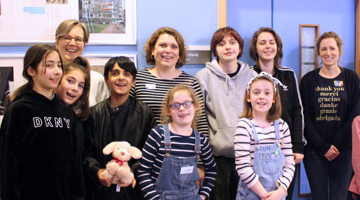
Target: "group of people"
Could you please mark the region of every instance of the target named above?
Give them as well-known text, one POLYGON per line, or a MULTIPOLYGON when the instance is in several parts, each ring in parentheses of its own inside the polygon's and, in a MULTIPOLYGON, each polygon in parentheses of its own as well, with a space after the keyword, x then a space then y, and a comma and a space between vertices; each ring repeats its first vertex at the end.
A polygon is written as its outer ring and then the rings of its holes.
MULTIPOLYGON (((342 40, 335 32, 326 32, 316 41, 316 51, 323 65, 303 76, 300 87, 293 69, 280 65, 283 56, 281 39, 272 28, 261 28, 255 32, 251 40, 250 55, 257 63, 252 66, 238 60, 243 53, 244 41, 237 31, 230 27, 221 28, 214 33, 211 42, 211 48, 214 60, 210 62, 193 77, 178 68, 186 64, 186 47, 182 36, 175 28, 161 27, 153 33, 144 46, 146 61, 151 67, 138 70, 128 57, 113 57, 104 65, 104 79, 95 78, 86 59, 81 56, 90 35, 86 25, 76 20, 66 20, 60 24, 56 32, 56 47, 49 45, 37 45, 30 47, 25 56, 23 75, 28 82, 12 94, 10 107, 6 111, 0 130, 0 183, 2 199, 132 199, 292 199, 296 166, 304 159, 313 199, 346 199, 352 172, 352 126, 360 126, 360 117, 353 120, 359 113, 359 79, 355 72, 340 66, 339 62, 342 51, 342 40), (112 179, 103 177, 102 173, 112 156, 103 154, 102 149, 112 141, 125 141, 142 150, 142 158, 129 160, 129 165, 135 176, 136 185, 122 183, 112 184, 112 179)), ((357 171, 354 165, 355 176, 349 188, 359 200, 360 190, 357 171)))

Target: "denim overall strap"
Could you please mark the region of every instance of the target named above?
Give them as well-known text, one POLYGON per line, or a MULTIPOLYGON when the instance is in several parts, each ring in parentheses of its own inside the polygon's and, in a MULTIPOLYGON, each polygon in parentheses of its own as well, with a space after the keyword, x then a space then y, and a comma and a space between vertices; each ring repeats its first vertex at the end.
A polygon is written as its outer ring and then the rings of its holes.
POLYGON ((256 130, 255 125, 251 119, 249 119, 250 122, 252 126, 254 138, 256 147, 259 148, 260 143, 259 142, 258 135, 256 130))
POLYGON ((164 124, 163 126, 164 132, 164 142, 165 152, 166 154, 164 155, 169 156, 170 154, 171 148, 171 144, 170 133, 168 124, 164 124))
POLYGON ((195 134, 195 148, 194 150, 196 154, 197 159, 201 158, 200 157, 201 149, 200 141, 201 143, 200 133, 196 130, 193 129, 193 130, 195 134))
MULTIPOLYGON (((277 142, 270 144, 266 144, 260 145, 259 142, 257 133, 255 129, 255 124, 251 121, 253 128, 253 133, 255 141, 254 158, 253 163, 253 167, 254 173, 259 176, 259 180, 265 189, 269 192, 277 189, 276 180, 282 175, 282 171, 285 161, 285 157, 281 149, 281 145, 279 145, 280 137, 279 122, 274 120, 274 126, 276 138, 277 142)), ((261 200, 252 190, 248 188, 246 184, 240 179, 236 199, 239 200, 261 200)), ((285 200, 285 196, 280 199, 285 200)))
MULTIPOLYGON (((168 125, 163 125, 164 133, 164 141, 166 154, 169 154, 164 157, 160 172, 155 185, 156 192, 160 195, 161 200, 173 199, 182 200, 199 200, 201 199, 198 193, 199 188, 196 182, 199 178, 199 175, 197 169, 197 164, 198 160, 196 156, 186 157, 178 157, 170 154, 171 147, 170 131, 168 125), (189 171, 190 167, 193 170, 189 171)), ((194 130, 195 136, 195 148, 200 147, 200 133, 194 130)))
POLYGON ((280 139, 279 126, 279 122, 280 121, 276 120, 274 122, 275 127, 276 139, 279 144, 281 143, 280 139))

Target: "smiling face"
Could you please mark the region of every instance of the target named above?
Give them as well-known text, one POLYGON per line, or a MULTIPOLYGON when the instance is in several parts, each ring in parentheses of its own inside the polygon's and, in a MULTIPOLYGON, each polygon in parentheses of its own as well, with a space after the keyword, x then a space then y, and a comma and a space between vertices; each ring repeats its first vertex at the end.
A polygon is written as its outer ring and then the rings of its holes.
POLYGON ((32 67, 28 67, 27 72, 32 78, 34 82, 33 89, 44 96, 49 97, 52 95, 53 89, 57 88, 59 82, 62 76, 63 72, 61 67, 61 63, 59 55, 56 51, 51 51, 47 56, 45 55, 41 62, 39 64, 36 71, 32 67))
POLYGON ((225 36, 221 42, 216 45, 216 50, 218 58, 219 56, 219 61, 222 62, 230 62, 236 60, 241 51, 239 43, 231 36, 227 35, 228 36, 225 36))
POLYGON ((155 66, 162 67, 171 67, 175 68, 175 66, 179 59, 179 46, 174 36, 164 33, 166 34, 161 34, 155 44, 152 51, 152 55, 154 56, 155 62, 155 66))
POLYGON ((56 42, 56 47, 59 51, 63 61, 65 63, 72 61, 77 57, 82 55, 85 46, 84 37, 84 33, 83 29, 79 26, 74 25, 71 29, 66 35, 60 37, 59 41, 56 42))
POLYGON ((253 112, 253 114, 258 115, 266 116, 272 106, 272 105, 275 101, 274 94, 274 88, 273 83, 267 80, 261 79, 253 82, 251 85, 249 94, 247 94, 247 100, 251 105, 253 112))
POLYGON ((116 62, 113 68, 113 69, 108 72, 108 79, 106 79, 106 82, 111 92, 111 96, 115 95, 118 96, 128 96, 130 91, 131 87, 134 86, 135 82, 133 75, 130 72, 126 71, 120 67, 116 62))
POLYGON ((83 92, 85 85, 85 74, 79 69, 74 69, 71 67, 70 71, 62 77, 62 81, 61 82, 56 90, 56 93, 60 98, 66 105, 71 105, 75 103, 81 96, 83 92))
POLYGON ((260 61, 263 62, 274 61, 274 59, 277 53, 277 46, 276 41, 274 37, 271 33, 267 32, 263 32, 258 36, 256 46, 256 51, 258 55, 260 61))
MULTIPOLYGON (((185 108, 182 104, 178 110, 169 108, 167 108, 167 114, 170 115, 173 123, 179 126, 190 125, 191 125, 195 116, 195 111, 198 109, 194 106, 196 105, 189 106, 191 107, 185 108)), ((188 91, 184 90, 180 90, 176 92, 175 92, 171 101, 170 104, 189 102, 193 102, 194 101, 191 97, 188 91)))
POLYGON ((321 41, 319 51, 321 60, 323 64, 323 66, 328 67, 337 67, 337 64, 341 54, 341 52, 334 38, 326 38, 321 41))

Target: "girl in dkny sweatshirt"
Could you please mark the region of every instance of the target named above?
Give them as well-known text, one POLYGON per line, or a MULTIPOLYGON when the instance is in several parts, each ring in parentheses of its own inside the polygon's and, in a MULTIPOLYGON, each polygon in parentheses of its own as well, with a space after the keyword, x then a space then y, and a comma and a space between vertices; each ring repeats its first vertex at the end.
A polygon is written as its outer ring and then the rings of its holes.
POLYGON ((239 118, 242 114, 243 110, 243 104, 246 85, 251 78, 256 75, 256 72, 250 69, 249 65, 238 60, 242 54, 244 43, 239 33, 230 27, 226 27, 220 29, 214 33, 211 43, 212 54, 217 58, 210 62, 206 63, 206 67, 198 72, 195 76, 198 80, 201 86, 203 94, 205 109, 209 124, 209 133, 211 146, 218 169, 215 185, 209 199, 235 199, 239 177, 238 176, 235 168, 234 149, 234 142, 233 138, 239 118))
POLYGON ((28 50, 24 58, 24 65, 23 76, 27 79, 27 83, 18 89, 12 97, 12 103, 6 112, 0 129, 1 143, 0 177, 1 179, 1 199, 6 200, 31 199, 54 199, 58 200, 69 199, 75 199, 84 197, 84 189, 82 171, 78 145, 78 137, 76 129, 76 117, 72 109, 61 103, 53 91, 58 85, 63 73, 62 68, 62 64, 59 53, 54 47, 47 45, 34 45, 28 50))

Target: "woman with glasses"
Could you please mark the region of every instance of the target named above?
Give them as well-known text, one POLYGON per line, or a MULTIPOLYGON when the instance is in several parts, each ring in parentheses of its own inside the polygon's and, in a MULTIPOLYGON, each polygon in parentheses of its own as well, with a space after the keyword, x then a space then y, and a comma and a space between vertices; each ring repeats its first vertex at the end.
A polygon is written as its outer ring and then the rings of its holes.
MULTIPOLYGON (((89 36, 90 34, 85 24, 77 20, 71 19, 61 22, 56 31, 56 40, 55 44, 60 53, 60 55, 64 64, 67 65, 71 63, 78 57, 82 55, 85 45, 89 40, 89 36)), ((94 71, 90 71, 90 88, 90 92, 88 92, 89 102, 85 102, 89 107, 105 99, 109 96, 107 87, 103 76, 99 73, 94 71)), ((80 144, 85 144, 84 137, 84 130, 82 121, 86 120, 78 117, 77 120, 77 127, 79 135, 80 144)), ((96 186, 89 179, 85 174, 85 183, 87 195, 86 195, 89 200, 92 195, 92 188, 96 186)), ((78 147, 82 150, 84 149, 84 145, 78 147)), ((74 95, 70 96, 67 92, 67 96, 74 97, 74 95)), ((63 101, 64 105, 67 102, 63 101)))
MULTIPOLYGON (((58 27, 56 31, 56 40, 55 44, 60 53, 62 59, 65 64, 72 61, 77 57, 82 55, 85 45, 89 40, 90 33, 88 29, 85 24, 77 20, 73 19, 69 19, 62 22, 58 27)), ((89 102, 90 106, 92 106, 101 101, 105 99, 109 96, 109 93, 105 83, 103 75, 95 71, 91 71, 91 82, 89 98, 89 102)))

